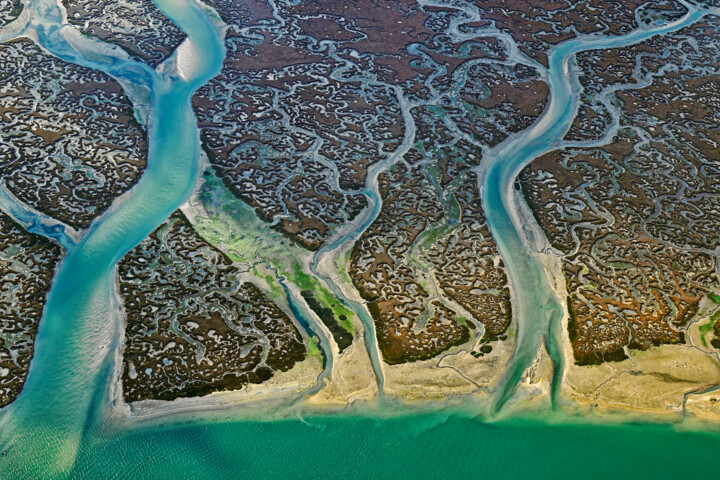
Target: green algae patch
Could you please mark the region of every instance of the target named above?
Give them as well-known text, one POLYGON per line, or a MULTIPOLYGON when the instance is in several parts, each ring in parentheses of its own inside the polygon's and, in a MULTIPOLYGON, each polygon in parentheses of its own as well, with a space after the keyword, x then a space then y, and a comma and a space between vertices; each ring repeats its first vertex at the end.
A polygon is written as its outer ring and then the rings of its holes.
POLYGON ((457 315, 455 315, 454 317, 453 315, 453 320, 459 324, 462 325, 466 326, 472 329, 475 329, 475 325, 472 323, 467 321, 465 317, 457 315))
MULTIPOLYGON (((352 335, 356 335, 356 330, 350 319, 354 314, 347 308, 313 276, 306 272, 298 262, 293 262, 292 267, 292 272, 285 275, 302 290, 310 292, 315 299, 319 302, 318 308, 328 308, 334 315, 341 327, 352 335)), ((316 314, 321 315, 313 307, 316 314)), ((324 323, 332 330, 328 324, 323 320, 324 323)))
POLYGON ((285 293, 277 278, 271 274, 267 273, 267 269, 261 267, 267 267, 266 263, 253 267, 252 273, 258 278, 262 279, 266 283, 270 290, 270 296, 276 299, 282 299, 285 297, 285 293))
POLYGON ((203 173, 204 182, 197 196, 206 214, 198 214, 193 221, 194 227, 202 237, 225 253, 236 263, 247 266, 247 270, 265 281, 271 287, 273 296, 283 296, 278 277, 283 277, 302 291, 311 291, 315 308, 308 304, 334 334, 333 328, 338 332, 336 342, 344 344, 346 337, 352 338, 357 332, 352 320, 354 313, 347 308, 315 277, 308 272, 306 268, 298 259, 309 259, 312 254, 289 240, 282 234, 260 219, 252 208, 234 196, 210 168, 203 173), (259 264, 264 264, 268 269, 257 269, 259 264))
POLYGON ((716 294, 711 292, 707 294, 708 298, 718 305, 720 305, 720 295, 716 294))
POLYGON ((349 275, 345 266, 350 264, 351 254, 351 250, 347 250, 343 256, 343 261, 342 265, 335 264, 338 273, 343 281, 348 285, 352 285, 352 281, 349 275))
POLYGON ((718 313, 720 312, 716 312, 716 313, 712 315, 707 323, 699 326, 699 329, 701 341, 704 347, 708 347, 706 336, 709 332, 713 331, 714 327, 715 320, 717 320, 718 313))
POLYGON ((301 294, 308 305, 318 316, 330 331, 341 353, 352 344, 353 337, 346 329, 341 326, 332 309, 322 306, 317 300, 311 290, 303 290, 301 294))
POLYGON ((318 346, 317 341, 313 338, 309 336, 307 346, 307 358, 316 358, 323 361, 322 353, 318 346))
MULTIPOLYGON (((699 326, 699 330, 701 341, 704 347, 709 347, 705 336, 712 331, 716 337, 720 337, 720 309, 710 316, 707 323, 699 326)), ((707 296, 710 300, 716 304, 720 305, 720 295, 713 293, 708 293, 707 296)), ((718 339, 714 339, 710 342, 713 347, 717 348, 720 346, 720 342, 718 339)))

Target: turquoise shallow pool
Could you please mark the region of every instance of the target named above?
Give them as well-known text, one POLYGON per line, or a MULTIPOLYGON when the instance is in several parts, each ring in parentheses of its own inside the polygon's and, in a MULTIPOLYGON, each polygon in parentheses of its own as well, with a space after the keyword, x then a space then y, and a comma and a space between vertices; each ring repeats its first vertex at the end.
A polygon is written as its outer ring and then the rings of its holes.
MULTIPOLYGON (((96 222, 80 244, 70 246, 55 281, 37 339, 36 353, 25 389, 16 402, 0 413, 0 478, 134 478, 141 479, 292 478, 642 478, 716 478, 712 465, 720 434, 682 431, 667 425, 621 425, 569 424, 541 418, 487 422, 464 414, 436 413, 393 407, 393 415, 345 413, 315 414, 270 421, 233 420, 231 413, 207 414, 200 418, 168 416, 145 422, 130 422, 110 415, 111 381, 117 370, 114 354, 122 334, 113 293, 114 263, 162 222, 190 194, 198 174, 199 138, 189 101, 192 92, 217 72, 223 59, 222 38, 203 13, 188 1, 164 0, 158 3, 203 53, 188 79, 163 78, 140 64, 112 58, 92 60, 71 48, 58 33, 59 14, 52 0, 34 0, 39 41, 57 56, 101 69, 127 81, 148 87, 152 93, 150 166, 129 197, 96 222)), ((678 23, 616 39, 568 42, 551 57, 550 77, 553 101, 543 122, 493 154, 483 188, 490 224, 507 262, 516 292, 525 292, 520 305, 520 327, 517 351, 497 400, 499 407, 511 396, 517 379, 535 352, 542 337, 556 333, 559 307, 538 264, 528 257, 509 216, 507 197, 514 175, 526 162, 552 145, 566 129, 575 102, 563 72, 569 57, 579 50, 630 44, 698 20, 699 14, 690 14, 678 23)), ((558 370, 563 360, 555 355, 558 370)))

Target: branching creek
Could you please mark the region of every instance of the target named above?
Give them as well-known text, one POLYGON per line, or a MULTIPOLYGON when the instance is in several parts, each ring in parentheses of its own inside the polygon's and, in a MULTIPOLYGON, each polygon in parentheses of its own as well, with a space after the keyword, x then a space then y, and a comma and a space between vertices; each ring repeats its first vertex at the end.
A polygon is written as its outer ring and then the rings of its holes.
MULTIPOLYGON (((222 34, 194 0, 155 0, 164 13, 185 32, 197 55, 190 70, 182 76, 162 74, 104 47, 101 42, 69 33, 55 0, 29 0, 30 19, 22 34, 36 37, 42 48, 65 60, 100 70, 120 80, 134 101, 149 93, 149 163, 140 181, 79 238, 64 232, 61 226, 20 205, 0 187, 0 208, 23 221, 32 231, 58 240, 67 251, 55 277, 37 337, 35 353, 25 387, 18 399, 0 413, 0 478, 93 478, 120 466, 144 462, 134 478, 243 478, 252 476, 254 462, 236 462, 233 452, 243 448, 272 448, 260 427, 276 428, 277 441, 286 441, 293 428, 286 419, 271 427, 267 422, 244 423, 221 411, 196 418, 165 416, 146 422, 124 421, 113 408, 123 336, 122 312, 115 289, 115 263, 156 228, 191 195, 200 171, 200 139, 190 100, 194 91, 219 72, 224 54, 222 34), (160 451, 167 466, 153 464, 160 451)), ((508 270, 513 292, 513 309, 518 331, 515 351, 494 395, 494 409, 497 413, 512 396, 520 378, 544 342, 555 366, 553 397, 558 390, 563 368, 562 328, 563 306, 551 287, 541 261, 531 251, 513 198, 514 182, 521 169, 539 155, 561 146, 578 108, 578 69, 574 67, 574 55, 583 51, 625 46, 686 27, 707 13, 687 4, 688 13, 677 21, 640 28, 624 36, 583 36, 560 43, 550 51, 548 69, 520 54, 509 36, 497 31, 483 31, 482 36, 496 36, 506 48, 509 61, 536 67, 550 87, 550 102, 535 124, 483 153, 483 162, 477 169, 487 220, 508 270)), ((359 314, 380 393, 383 388, 382 366, 371 317, 364 306, 346 297, 341 286, 318 269, 320 263, 335 265, 345 248, 353 243, 379 214, 381 203, 376 177, 401 158, 414 142, 415 128, 410 111, 416 106, 395 89, 405 122, 404 140, 397 150, 370 169, 365 190, 370 207, 314 255, 312 271, 344 304, 359 314)), ((368 430, 373 437, 396 439, 387 427, 378 428, 362 420, 320 420, 307 436, 326 429, 335 442, 362 438, 368 430)), ((456 425, 448 413, 438 417, 427 417, 410 427, 398 420, 408 437, 456 425)), ((306 477, 322 465, 319 460, 299 464, 294 457, 275 478, 306 477)), ((467 23, 481 16, 473 6, 451 4, 452 8, 465 10, 467 23)), ((332 352, 326 345, 322 348, 326 358, 324 376, 332 370, 332 352)), ((306 309, 293 304, 292 296, 283 283, 293 313, 301 316, 306 309)), ((363 453, 343 468, 362 468, 363 453)), ((455 23, 449 27, 456 38, 468 38, 455 23)), ((471 424, 471 434, 486 433, 485 426, 471 424)), ((321 439, 308 440, 321 457, 321 439)), ((353 451, 340 442, 337 455, 353 451)), ((445 5, 439 2, 423 0, 424 5, 445 5)), ((454 441, 438 436, 436 444, 454 441)), ((119 469, 113 478, 128 478, 119 469)), ((379 448, 393 449, 378 439, 379 448)))

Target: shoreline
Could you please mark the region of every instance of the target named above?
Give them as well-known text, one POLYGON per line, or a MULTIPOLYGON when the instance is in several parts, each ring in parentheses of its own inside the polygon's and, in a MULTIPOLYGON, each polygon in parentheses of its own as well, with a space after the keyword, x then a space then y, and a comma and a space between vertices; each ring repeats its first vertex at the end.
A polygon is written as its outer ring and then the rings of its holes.
MULTIPOLYGON (((180 398, 172 401, 144 401, 128 404, 121 400, 121 379, 118 375, 113 384, 115 395, 110 416, 119 423, 142 424, 168 418, 181 422, 196 419, 226 419, 232 421, 282 421, 309 415, 358 415, 382 418, 447 411, 448 415, 460 414, 480 418, 485 422, 527 419, 575 424, 621 424, 631 423, 681 425, 692 424, 704 432, 720 427, 712 423, 720 418, 720 403, 716 409, 704 407, 714 395, 720 399, 720 390, 704 393, 690 393, 709 386, 705 384, 696 384, 682 395, 687 406, 668 410, 602 399, 590 400, 567 384, 571 374, 587 378, 597 368, 615 369, 616 365, 578 367, 571 363, 564 367, 556 408, 552 410, 550 397, 553 380, 552 364, 544 342, 522 375, 515 393, 498 414, 490 414, 493 393, 505 368, 487 368, 487 358, 478 364, 482 374, 492 374, 484 384, 469 378, 448 361, 467 353, 467 344, 454 348, 433 359, 396 366, 381 362, 386 381, 383 395, 379 395, 365 346, 363 332, 358 330, 356 340, 342 355, 333 352, 333 365, 330 377, 324 380, 319 391, 310 393, 317 385, 322 366, 310 367, 308 363, 321 361, 310 357, 289 371, 280 373, 267 383, 247 386, 239 390, 212 393, 203 397, 180 398), (363 354, 361 368, 370 369, 361 381, 343 382, 343 373, 354 373, 352 354, 363 354), (451 370, 455 370, 467 382, 466 388, 441 384, 451 370), (414 392, 396 383, 397 378, 409 378, 415 387, 414 392), (429 383, 429 392, 417 387, 418 378, 429 383)), ((565 285, 559 257, 548 249, 544 237, 534 236, 533 251, 544 266, 552 288, 563 299, 565 285)), ((572 350, 567 333, 567 311, 565 307, 562 322, 562 347, 566 358, 572 359, 572 350)), ((522 200, 519 204, 517 221, 534 231, 525 221, 530 213, 522 200)), ((662 346, 640 354, 651 355, 662 346)), ((505 354, 497 349, 490 356, 505 354)), ((514 341, 507 345, 512 355, 514 341)), ((664 346, 670 348, 693 348, 686 346, 664 346)), ((122 362, 120 351, 115 361, 122 362)), ((651 390, 643 393, 647 396, 654 394, 651 390)), ((518 329, 514 321, 510 329, 518 329)))
MULTIPOLYGON (((348 355, 356 349, 365 354, 363 342, 357 341, 335 360, 332 375, 317 393, 307 395, 317 384, 319 365, 320 359, 310 357, 289 371, 279 373, 267 383, 247 386, 240 390, 217 392, 201 397, 178 398, 172 401, 147 400, 128 404, 122 400, 120 370, 112 385, 109 417, 122 428, 130 424, 144 424, 167 419, 174 422, 217 421, 250 421, 267 422, 292 420, 306 416, 361 416, 380 419, 436 413, 474 417, 486 423, 528 420, 541 424, 556 424, 618 426, 627 424, 668 425, 705 432, 720 431, 720 390, 691 394, 685 401, 685 407, 678 409, 662 409, 605 401, 582 401, 582 395, 571 395, 564 381, 555 408, 551 407, 552 366, 544 342, 533 361, 522 375, 515 394, 499 412, 491 413, 493 388, 497 385, 500 375, 487 385, 479 386, 468 393, 451 393, 440 389, 431 395, 394 394, 392 385, 379 397, 373 375, 368 371, 367 383, 342 394, 337 394, 336 376, 348 355), (715 405, 715 410, 703 408, 703 401, 715 405), (707 399, 715 396, 717 403, 707 399)), ((451 351, 433 361, 439 365, 446 357, 456 355, 463 351, 451 351)), ((120 347, 116 353, 116 360, 123 358, 120 347)), ((435 367, 436 374, 444 374, 445 369, 435 367)))
MULTIPOLYGON (((560 300, 563 310, 561 322, 563 356, 566 360, 559 383, 558 401, 563 408, 570 409, 580 415, 598 416, 602 418, 628 415, 641 421, 663 418, 673 423, 690 415, 702 421, 720 420, 720 389, 714 389, 720 382, 720 363, 712 352, 701 350, 691 342, 684 344, 655 346, 646 351, 628 350, 628 359, 621 362, 614 362, 597 365, 579 366, 574 363, 574 355, 567 328, 569 317, 565 300, 568 295, 562 267, 562 256, 546 240, 526 202, 517 191, 513 191, 512 200, 515 205, 513 221, 522 226, 532 253, 538 257, 548 277, 549 284, 560 300), (604 396, 600 389, 611 387, 613 383, 617 385, 614 396, 612 390, 604 396), (704 365, 704 378, 701 369, 704 365)), ((706 316, 702 309, 688 324, 688 331, 706 316)))
POLYGON ((361 417, 382 420, 411 416, 419 416, 437 414, 472 418, 486 424, 500 424, 520 422, 528 422, 544 426, 571 425, 575 426, 620 427, 629 425, 674 427, 679 430, 706 433, 720 433, 717 415, 699 415, 691 411, 685 413, 672 411, 664 412, 649 409, 613 407, 591 407, 574 404, 563 399, 555 410, 538 405, 537 397, 527 394, 515 396, 499 414, 489 414, 490 397, 476 394, 448 396, 442 400, 408 399, 388 394, 381 398, 351 401, 343 405, 327 402, 297 402, 297 397, 288 388, 247 393, 244 389, 232 392, 220 392, 203 397, 177 400, 150 405, 123 404, 123 408, 113 408, 110 416, 120 431, 132 426, 140 426, 170 419, 172 423, 197 423, 222 421, 237 422, 249 421, 265 423, 301 420, 305 417, 361 417))

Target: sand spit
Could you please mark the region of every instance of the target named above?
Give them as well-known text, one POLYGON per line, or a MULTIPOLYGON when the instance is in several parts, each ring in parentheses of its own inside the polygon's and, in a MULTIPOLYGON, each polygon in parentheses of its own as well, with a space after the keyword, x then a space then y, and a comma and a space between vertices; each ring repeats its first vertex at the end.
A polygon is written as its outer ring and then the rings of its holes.
MULTIPOLYGON (((621 362, 608 363, 600 365, 579 367, 574 365, 568 366, 563 387, 563 396, 582 407, 607 411, 624 410, 659 415, 670 413, 683 413, 686 395, 712 388, 720 382, 720 366, 715 357, 690 346, 670 345, 663 345, 646 351, 628 352, 630 358, 621 362)), ((696 408, 694 413, 701 417, 706 409, 696 408)))
POLYGON ((441 399, 452 396, 478 396, 483 400, 489 399, 491 391, 501 376, 513 353, 514 343, 514 331, 509 331, 509 337, 507 341, 497 343, 492 352, 476 359, 470 352, 473 343, 454 348, 434 359, 396 365, 384 365, 385 377, 385 393, 409 401, 441 399))
POLYGON ((365 344, 363 339, 362 332, 358 332, 355 342, 341 354, 335 358, 330 379, 325 381, 325 386, 316 394, 308 398, 307 403, 314 406, 344 406, 359 402, 367 402, 376 398, 378 393, 377 385, 365 344))
POLYGON ((175 62, 176 70, 180 78, 186 80, 194 77, 198 67, 198 58, 200 53, 194 43, 188 38, 180 44, 175 53, 175 62))

